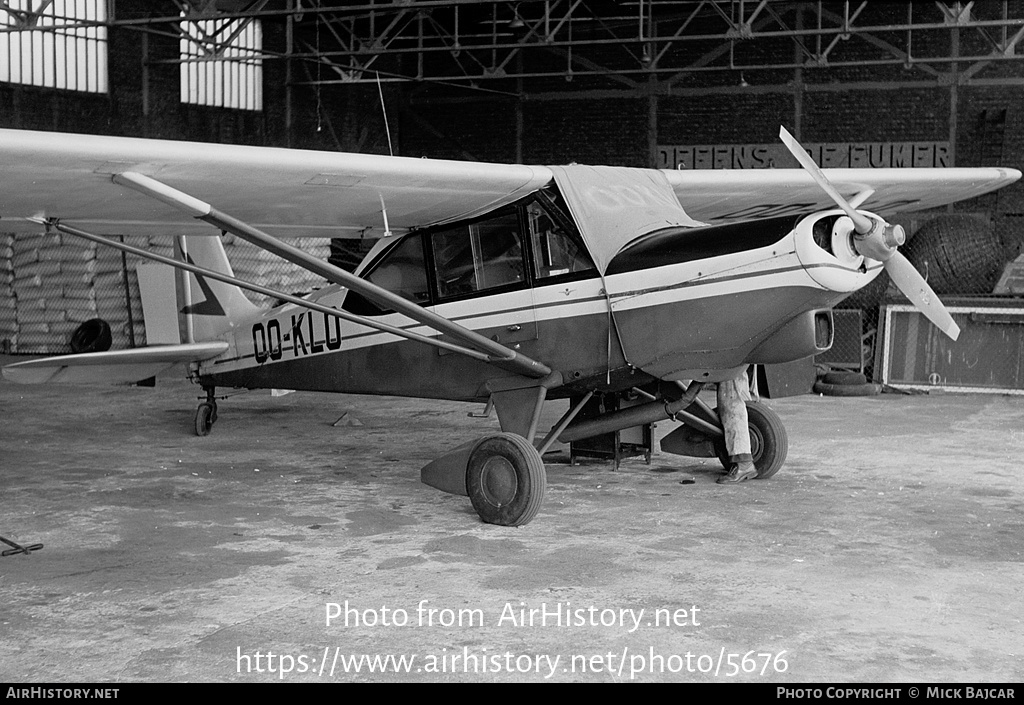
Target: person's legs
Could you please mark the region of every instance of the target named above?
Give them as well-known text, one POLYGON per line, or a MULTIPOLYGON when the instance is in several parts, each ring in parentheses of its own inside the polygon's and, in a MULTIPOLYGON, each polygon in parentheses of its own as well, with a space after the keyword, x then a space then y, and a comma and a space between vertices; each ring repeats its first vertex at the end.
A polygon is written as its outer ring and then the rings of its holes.
POLYGON ((717 481, 720 483, 737 483, 756 477, 757 472, 752 460, 746 403, 749 398, 746 373, 742 373, 737 378, 718 383, 717 388, 718 412, 724 428, 726 449, 729 455, 730 465, 728 473, 717 481))

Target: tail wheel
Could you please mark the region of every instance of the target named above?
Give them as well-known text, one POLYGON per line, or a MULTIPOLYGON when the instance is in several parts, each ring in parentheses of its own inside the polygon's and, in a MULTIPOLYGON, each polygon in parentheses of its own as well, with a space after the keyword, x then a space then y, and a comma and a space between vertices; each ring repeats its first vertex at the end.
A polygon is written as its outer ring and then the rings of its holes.
POLYGON ((214 404, 205 402, 198 405, 195 420, 195 433, 199 436, 205 436, 209 434, 216 417, 216 408, 214 404))
MULTIPOLYGON (((758 402, 747 402, 748 426, 750 431, 751 453, 755 467, 758 471, 757 479, 767 479, 779 471, 785 462, 788 452, 788 435, 779 415, 768 407, 758 402)), ((718 440, 715 444, 717 454, 724 467, 728 468, 730 463, 724 440, 718 440)))
POLYGON ((485 437, 479 441, 469 456, 466 473, 466 488, 475 509, 483 522, 505 526, 521 526, 532 520, 542 505, 546 489, 546 473, 542 459, 535 447, 520 435, 508 433, 501 433, 485 437))

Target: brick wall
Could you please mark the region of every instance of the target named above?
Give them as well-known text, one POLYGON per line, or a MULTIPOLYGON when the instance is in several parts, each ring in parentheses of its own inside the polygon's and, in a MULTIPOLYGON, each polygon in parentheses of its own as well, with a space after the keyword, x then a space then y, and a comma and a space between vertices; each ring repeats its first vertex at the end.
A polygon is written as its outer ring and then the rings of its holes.
POLYGON ((524 161, 531 163, 565 164, 570 162, 627 166, 647 166, 648 158, 646 101, 637 99, 570 101, 544 101, 530 102, 525 106, 524 161))
POLYGON ((401 153, 406 156, 499 162, 506 163, 516 161, 516 101, 509 99, 494 99, 484 101, 432 104, 421 101, 403 107, 400 114, 401 138, 401 153))
POLYGON ((780 123, 792 127, 794 123, 794 101, 791 94, 750 91, 719 95, 703 95, 659 98, 658 115, 658 143, 663 144, 724 144, 773 143, 777 141, 780 123))
POLYGON ((809 142, 824 141, 853 141, 884 142, 949 140, 949 89, 904 89, 895 90, 807 91, 803 99, 803 123, 802 139, 809 142))
POLYGON ((647 103, 644 99, 574 100, 525 100, 520 107, 514 99, 499 99, 464 100, 433 105, 418 103, 407 108, 402 115, 402 153, 406 155, 502 162, 513 162, 516 158, 516 110, 522 110, 522 160, 527 163, 561 164, 570 162, 630 166, 648 166, 647 103))

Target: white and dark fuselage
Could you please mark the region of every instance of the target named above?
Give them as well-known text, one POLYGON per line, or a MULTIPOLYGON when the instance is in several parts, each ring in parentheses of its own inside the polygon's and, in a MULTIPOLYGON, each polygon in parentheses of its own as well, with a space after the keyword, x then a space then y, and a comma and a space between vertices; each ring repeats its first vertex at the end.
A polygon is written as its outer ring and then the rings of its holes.
MULTIPOLYGON (((548 268, 528 212, 519 204, 519 221, 524 229, 515 255, 522 258, 516 279, 493 288, 446 295, 436 238, 449 236, 459 225, 403 236, 422 239, 422 305, 450 320, 542 362, 562 375, 563 386, 549 391, 549 398, 576 395, 592 389, 615 392, 655 380, 720 380, 747 364, 785 362, 817 353, 831 345, 830 307, 869 282, 881 270, 878 264, 849 253, 842 246, 851 229, 838 212, 823 212, 800 218, 787 217, 719 226, 665 228, 637 238, 612 258, 602 276, 591 262, 574 272, 548 268)), ((294 305, 283 305, 261 313, 256 319, 236 326, 228 336, 229 352, 200 365, 199 378, 205 386, 277 388, 475 400, 488 398, 488 382, 507 374, 486 363, 294 305)), ((308 297, 327 306, 347 309, 428 336, 438 333, 398 313, 384 311, 344 288, 332 285, 308 297)), ((397 241, 364 267, 362 274, 371 280, 401 245, 397 241)))
MULTIPOLYGON (((822 172, 784 127, 779 135, 804 169, 686 171, 614 167, 505 165, 20 131, 0 129, 1 216, 9 228, 56 230, 175 267, 177 307, 166 307, 168 344, 143 349, 84 353, 6 365, 3 376, 18 382, 136 382, 183 362, 208 396, 196 409, 196 434, 207 435, 217 417, 216 387, 271 388, 493 401, 502 430, 454 449, 422 468, 424 483, 469 497, 483 521, 511 527, 529 523, 542 505, 546 481, 542 456, 555 441, 571 442, 672 417, 688 426, 670 434, 668 452, 729 459, 719 418, 698 397, 702 383, 733 379, 749 363, 782 363, 819 353, 832 345, 831 307, 870 282, 882 269, 930 320, 955 340, 959 330, 925 281, 899 251, 903 229, 857 208, 878 193, 877 211, 928 209, 986 193, 1021 178, 1013 169, 844 169, 822 172), (303 299, 235 278, 217 232, 228 232, 333 283, 303 299), (318 260, 280 238, 374 235, 382 224, 403 234, 383 239, 355 274, 318 260), (96 234, 175 234, 180 256, 171 260, 96 234), (542 440, 537 432, 543 403, 554 398, 572 399, 565 417, 542 440), (261 310, 244 297, 243 289, 282 298, 287 304, 261 310), (740 216, 803 213, 734 223, 740 216)), ((759 477, 768 478, 782 466, 787 448, 783 424, 760 405, 750 405, 751 454, 759 477)))

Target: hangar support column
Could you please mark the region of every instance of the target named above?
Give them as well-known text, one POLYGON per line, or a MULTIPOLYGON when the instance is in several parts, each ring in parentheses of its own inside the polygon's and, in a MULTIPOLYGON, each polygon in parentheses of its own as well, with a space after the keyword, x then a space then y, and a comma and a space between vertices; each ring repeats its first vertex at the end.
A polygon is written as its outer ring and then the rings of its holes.
POLYGON ((647 92, 647 130, 648 164, 649 168, 658 168, 658 95, 657 91, 658 85, 656 75, 652 73, 648 77, 646 86, 647 92))

